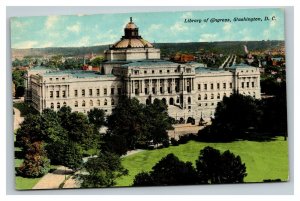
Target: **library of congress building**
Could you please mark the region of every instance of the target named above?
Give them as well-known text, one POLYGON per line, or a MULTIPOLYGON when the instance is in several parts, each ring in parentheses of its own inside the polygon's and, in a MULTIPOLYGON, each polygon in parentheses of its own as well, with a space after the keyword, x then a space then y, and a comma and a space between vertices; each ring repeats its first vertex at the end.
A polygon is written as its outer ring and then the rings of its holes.
POLYGON ((131 20, 124 29, 124 36, 118 41, 112 45, 104 53, 104 61, 101 67, 103 72, 76 70, 51 70, 44 67, 34 67, 28 70, 26 82, 26 92, 25 99, 31 103, 33 107, 40 111, 46 108, 50 108, 57 110, 63 106, 69 106, 75 111, 86 113, 93 108, 99 108, 105 110, 106 114, 110 114, 112 110, 118 103, 118 97, 122 94, 132 98, 137 98, 141 103, 150 104, 156 98, 164 101, 168 106, 169 115, 177 119, 192 117, 199 123, 200 118, 209 119, 213 116, 218 103, 225 96, 229 96, 234 93, 238 93, 260 99, 260 72, 258 68, 242 64, 237 65, 233 61, 233 65, 220 68, 210 68, 206 67, 202 64, 194 62, 181 64, 160 59, 160 49, 156 49, 153 45, 141 37, 137 26, 131 20))

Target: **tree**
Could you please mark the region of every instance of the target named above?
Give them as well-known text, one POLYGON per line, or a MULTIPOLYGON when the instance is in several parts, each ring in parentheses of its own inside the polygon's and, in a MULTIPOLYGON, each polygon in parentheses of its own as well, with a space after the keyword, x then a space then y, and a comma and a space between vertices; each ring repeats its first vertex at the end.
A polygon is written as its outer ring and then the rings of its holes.
POLYGON ((105 123, 105 111, 101 109, 95 108, 93 109, 91 109, 88 113, 88 118, 90 123, 94 124, 94 126, 98 129, 100 129, 105 123))
POLYGON ((42 121, 41 120, 41 116, 39 115, 30 114, 26 116, 24 120, 21 124, 19 129, 17 130, 16 137, 16 142, 17 146, 21 147, 23 151, 26 151, 28 147, 30 147, 33 142, 39 141, 43 141, 47 136, 43 136, 41 130, 42 121))
POLYGON ((163 158, 156 164, 152 168, 152 172, 151 170, 148 174, 146 173, 141 173, 136 176, 134 182, 133 186, 138 186, 161 185, 181 185, 196 184, 197 182, 197 174, 191 162, 183 162, 178 159, 174 154, 168 154, 167 156, 163 158))
POLYGON ((103 57, 96 57, 92 60, 91 61, 91 65, 94 66, 100 66, 102 63, 104 59, 103 57))
POLYGON ((215 118, 212 120, 212 124, 205 129, 199 132, 198 136, 200 137, 205 136, 212 140, 223 141, 229 141, 238 138, 243 138, 246 131, 250 128, 254 129, 258 129, 259 124, 261 120, 262 112, 259 106, 258 101, 250 96, 244 96, 240 94, 234 94, 229 97, 224 97, 222 101, 218 103, 215 114, 215 118))
POLYGON ((172 129, 172 125, 173 119, 168 115, 168 111, 167 106, 163 101, 158 99, 154 99, 153 104, 150 104, 145 107, 145 114, 144 116, 146 117, 145 122, 149 133, 147 137, 148 137, 148 141, 153 141, 154 144, 163 143, 169 140, 167 132, 168 129, 172 129))
POLYGON ((87 172, 84 174, 80 174, 78 177, 81 183, 81 187, 86 188, 90 188, 109 187, 114 186, 116 183, 116 179, 124 175, 128 175, 128 171, 122 166, 119 156, 116 155, 112 153, 107 152, 105 153, 99 153, 98 157, 94 158, 90 158, 84 165, 84 170, 87 172))
POLYGON ((133 186, 151 186, 155 185, 155 182, 150 174, 151 173, 145 172, 141 172, 136 175, 134 179, 133 186))
POLYGON ((200 151, 200 155, 196 163, 196 168, 198 175, 200 181, 204 183, 214 184, 229 183, 241 183, 244 181, 244 177, 247 176, 245 164, 241 162, 241 158, 238 156, 236 156, 228 150, 221 154, 220 151, 215 149, 211 147, 206 147, 200 151))
POLYGON ((144 105, 140 104, 138 100, 134 98, 130 99, 126 97, 120 97, 118 105, 116 107, 108 118, 108 129, 107 136, 113 136, 115 135, 120 136, 124 136, 126 141, 126 145, 127 149, 135 149, 138 140, 145 136, 145 119, 143 111, 144 105))
POLYGON ((47 173, 50 169, 50 161, 46 156, 46 152, 45 152, 43 143, 40 140, 29 145, 28 146, 24 161, 21 165, 18 170, 19 174, 26 177, 40 177, 47 173))

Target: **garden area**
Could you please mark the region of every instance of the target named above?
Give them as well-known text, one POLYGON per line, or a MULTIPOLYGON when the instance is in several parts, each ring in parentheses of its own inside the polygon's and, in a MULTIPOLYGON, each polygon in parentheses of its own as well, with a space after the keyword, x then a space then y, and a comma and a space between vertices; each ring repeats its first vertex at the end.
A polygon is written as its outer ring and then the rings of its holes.
POLYGON ((246 164, 248 174, 245 178, 245 182, 261 182, 264 180, 273 179, 271 180, 279 179, 282 181, 287 181, 289 172, 288 169, 288 143, 284 139, 284 137, 278 137, 273 140, 264 142, 250 141, 235 141, 228 143, 213 143, 190 141, 188 143, 177 146, 171 146, 167 148, 152 150, 147 150, 122 158, 122 164, 128 171, 128 175, 121 177, 117 180, 117 186, 128 186, 132 185, 135 175, 143 171, 150 171, 153 166, 163 157, 170 153, 175 154, 181 161, 190 161, 194 165, 195 161, 199 155, 199 151, 206 146, 210 146, 223 152, 229 150, 235 154, 241 156, 242 162, 246 164))

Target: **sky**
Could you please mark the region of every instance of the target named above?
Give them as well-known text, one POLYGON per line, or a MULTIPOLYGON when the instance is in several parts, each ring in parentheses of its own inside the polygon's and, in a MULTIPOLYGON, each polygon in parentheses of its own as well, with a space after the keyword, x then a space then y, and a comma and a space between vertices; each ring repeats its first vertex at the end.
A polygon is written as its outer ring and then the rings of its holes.
POLYGON ((284 9, 236 9, 234 10, 215 10, 183 12, 132 13, 112 14, 84 15, 83 14, 73 15, 22 17, 15 17, 11 18, 11 47, 19 49, 32 48, 57 47, 77 47, 103 45, 113 44, 123 36, 125 25, 129 22, 129 18, 132 17, 134 22, 139 28, 140 35, 151 43, 162 43, 169 42, 173 43, 180 42, 202 42, 225 41, 284 40, 284 9), (233 22, 235 17, 241 18, 246 17, 255 18, 261 18, 263 21, 255 21, 233 22), (202 23, 185 23, 185 19, 201 19, 202 23), (212 19, 230 19, 232 22, 211 22, 212 19), (264 21, 265 17, 269 17, 269 21, 264 21), (208 22, 204 22, 203 19, 208 19, 208 22))

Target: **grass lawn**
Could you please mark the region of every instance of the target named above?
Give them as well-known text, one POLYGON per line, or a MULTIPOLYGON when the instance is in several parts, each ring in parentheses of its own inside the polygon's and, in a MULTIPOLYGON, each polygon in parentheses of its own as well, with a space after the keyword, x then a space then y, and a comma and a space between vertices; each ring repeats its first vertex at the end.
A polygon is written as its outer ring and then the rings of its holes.
POLYGON ((125 168, 129 170, 129 175, 121 177, 117 181, 117 186, 128 186, 132 185, 135 175, 142 171, 148 171, 163 157, 170 153, 174 153, 181 160, 186 161, 190 161, 194 164, 199 155, 200 150, 206 146, 210 146, 214 148, 218 149, 222 152, 228 150, 241 157, 242 162, 246 164, 246 169, 248 174, 244 182, 261 182, 265 179, 280 179, 284 181, 288 180, 288 144, 282 136, 275 139, 277 140, 266 142, 244 141, 237 141, 229 143, 208 143, 191 141, 186 144, 175 146, 171 146, 167 148, 156 150, 148 150, 128 156, 122 159, 122 163, 125 168))
MULTIPOLYGON (((32 189, 32 187, 42 178, 25 178, 20 176, 16 176, 15 179, 15 188, 18 190, 32 189)), ((23 159, 15 159, 15 167, 19 167, 22 163, 23 159)))

